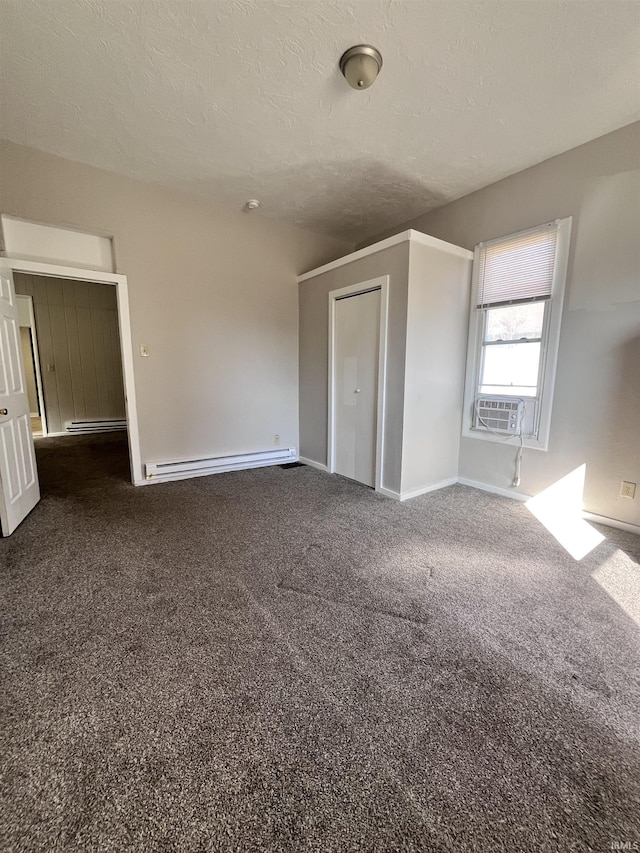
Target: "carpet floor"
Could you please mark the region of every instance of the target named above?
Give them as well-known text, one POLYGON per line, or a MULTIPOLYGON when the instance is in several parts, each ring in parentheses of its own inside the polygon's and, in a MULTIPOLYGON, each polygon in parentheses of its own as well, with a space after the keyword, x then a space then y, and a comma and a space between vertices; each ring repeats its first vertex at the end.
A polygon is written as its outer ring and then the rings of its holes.
POLYGON ((129 484, 124 434, 42 439, 37 444, 43 499, 12 537, 0 541, 2 641, 0 850, 7 851, 296 851, 511 851, 604 851, 640 843, 640 626, 604 588, 602 578, 638 583, 640 541, 633 535, 601 527, 608 538, 579 563, 570 557, 521 504, 457 485, 400 505, 354 483, 304 467, 258 469, 136 489, 129 484))

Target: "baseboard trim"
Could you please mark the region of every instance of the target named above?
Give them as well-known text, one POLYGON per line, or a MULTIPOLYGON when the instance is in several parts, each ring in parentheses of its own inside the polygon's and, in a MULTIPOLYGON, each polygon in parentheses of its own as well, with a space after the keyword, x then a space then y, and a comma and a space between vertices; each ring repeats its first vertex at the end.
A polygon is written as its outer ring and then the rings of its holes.
POLYGON ((38 438, 61 437, 70 437, 74 435, 102 434, 112 432, 121 432, 126 431, 127 427, 116 427, 105 429, 104 428, 94 429, 78 430, 70 431, 66 430, 61 432, 49 432, 45 435, 35 436, 38 438))
POLYGON ((320 463, 302 456, 298 456, 298 461, 303 464, 328 474, 328 465, 320 463))
POLYGON ((127 421, 123 418, 113 418, 111 419, 101 419, 78 421, 71 421, 66 423, 66 431, 71 434, 82 434, 107 431, 122 430, 127 430, 127 421))
POLYGON ((455 484, 458 482, 457 477, 452 477, 434 484, 427 485, 411 491, 401 493, 400 500, 403 501, 447 487, 455 484))
POLYGON ((381 486, 376 490, 380 494, 381 494, 394 500, 398 501, 402 500, 400 493, 387 489, 381 486))
POLYGON ((403 502, 428 493, 453 485, 457 483, 457 477, 452 477, 434 484, 430 484, 408 492, 399 493, 395 491, 381 487, 377 491, 385 496, 397 501, 403 502))
MULTIPOLYGON (((640 526, 630 523, 593 513, 583 509, 581 514, 584 519, 595 523, 632 533, 640 536, 640 526)), ((458 478, 457 482, 462 485, 466 485, 487 492, 497 494, 504 497, 524 502, 530 499, 530 495, 494 486, 465 478, 458 478)))
POLYGON ((585 520, 618 529, 638 535, 640 535, 640 525, 637 525, 608 517, 592 513, 587 511, 583 511, 582 515, 585 520))
POLYGON ((498 495, 523 502, 529 500, 532 496, 527 494, 515 491, 512 489, 506 489, 466 478, 457 477, 457 483, 498 495))

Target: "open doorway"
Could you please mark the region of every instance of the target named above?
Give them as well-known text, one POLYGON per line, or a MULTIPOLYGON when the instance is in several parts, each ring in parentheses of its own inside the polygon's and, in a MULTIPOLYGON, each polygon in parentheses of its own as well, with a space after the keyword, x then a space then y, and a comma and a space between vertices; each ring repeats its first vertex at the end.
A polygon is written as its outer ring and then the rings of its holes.
POLYGON ((47 429, 37 334, 32 296, 16 295, 23 366, 28 397, 30 422, 32 434, 36 437, 46 435, 47 429))
POLYGON ((15 271, 14 282, 19 311, 23 364, 29 398, 32 431, 34 436, 62 436, 121 430, 126 429, 126 412, 116 289, 113 285, 32 274, 15 271))
MULTIPOLYGON (((124 398, 124 418, 120 419, 112 415, 113 410, 107 412, 107 420, 120 420, 125 428, 117 433, 108 432, 123 439, 128 449, 130 480, 134 485, 141 485, 145 483, 141 460, 133 361, 133 349, 129 308, 128 285, 126 276, 101 269, 77 268, 62 264, 46 263, 26 257, 14 259, 9 255, 0 260, 7 269, 7 278, 2 279, 12 292, 15 288, 15 278, 24 275, 36 283, 49 279, 103 288, 102 295, 111 294, 111 306, 109 310, 113 310, 113 295, 115 294, 117 333, 118 338, 117 355, 119 361, 122 393, 124 398)), ((44 345, 43 336, 38 334, 35 311, 32 304, 33 317, 32 328, 30 335, 36 356, 34 362, 37 369, 41 368, 39 381, 41 390, 40 405, 40 416, 44 418, 44 429, 47 433, 46 440, 52 440, 57 432, 61 443, 68 432, 66 425, 71 419, 61 420, 62 428, 58 431, 47 419, 47 407, 44 392, 47 382, 47 364, 52 363, 56 374, 55 360, 49 363, 41 349, 44 345)), ((64 311, 64 296, 63 292, 63 311, 65 319, 71 315, 64 311)), ((95 423, 90 429, 99 430, 95 423)))
MULTIPOLYGON (((30 417, 36 411, 29 398, 22 343, 28 356, 31 348, 34 370, 45 361, 36 354, 38 331, 35 324, 28 337, 22 332, 14 283, 15 275, 23 273, 38 277, 44 277, 109 287, 116 295, 116 310, 122 384, 124 395, 124 419, 126 430, 113 433, 110 422, 108 434, 119 437, 125 450, 124 463, 128 465, 133 485, 142 485, 145 481, 141 465, 127 280, 125 275, 108 271, 113 265, 111 240, 77 232, 66 234, 72 244, 62 255, 82 265, 73 266, 36 259, 41 251, 41 240, 7 239, 6 216, 0 215, 6 254, 0 253, 0 522, 3 537, 11 535, 41 499, 37 472, 40 462, 36 460, 30 417), (98 242, 98 251, 84 253, 76 250, 86 248, 86 242, 98 242), (89 259, 96 259, 96 267, 84 266, 89 259), (12 250, 18 250, 18 258, 11 255, 12 250)), ((66 434, 69 421, 63 421, 65 432, 57 438, 52 437, 49 411, 49 422, 43 425, 48 434, 41 442, 102 438, 106 436, 66 434)), ((58 229, 23 223, 27 227, 35 227, 39 234, 44 229, 53 242, 48 243, 49 248, 54 247, 58 229)), ((43 394, 39 402, 39 416, 47 420, 43 394)), ((91 471, 91 459, 87 459, 86 469, 91 471)), ((84 463, 79 463, 78 468, 84 475, 84 463)), ((41 374, 40 384, 43 389, 46 383, 41 374)))
POLYGON ((35 342, 30 328, 20 325, 20 339, 22 351, 22 358, 29 403, 30 422, 32 434, 36 437, 44 435, 43 427, 43 410, 40 404, 39 395, 39 384, 36 374, 35 342))

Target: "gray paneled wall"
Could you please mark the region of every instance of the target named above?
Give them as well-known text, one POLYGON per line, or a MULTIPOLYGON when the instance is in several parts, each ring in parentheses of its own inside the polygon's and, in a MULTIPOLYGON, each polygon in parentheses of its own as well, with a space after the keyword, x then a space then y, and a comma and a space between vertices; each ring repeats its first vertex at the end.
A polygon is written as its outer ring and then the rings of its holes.
POLYGON ((33 297, 46 412, 49 432, 63 432, 71 420, 115 419, 125 417, 125 408, 117 314, 116 288, 112 286, 15 273, 16 292, 33 297))

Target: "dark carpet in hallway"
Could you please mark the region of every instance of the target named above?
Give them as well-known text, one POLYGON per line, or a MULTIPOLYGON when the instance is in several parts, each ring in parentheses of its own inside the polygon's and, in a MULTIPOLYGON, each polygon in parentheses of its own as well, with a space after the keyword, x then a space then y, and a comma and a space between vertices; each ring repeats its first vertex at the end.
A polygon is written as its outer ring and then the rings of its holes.
POLYGON ((40 440, 37 445, 43 500, 13 536, 0 542, 3 632, 0 846, 5 851, 323 851, 607 851, 615 843, 640 842, 639 626, 603 587, 617 579, 620 585, 638 582, 638 537, 602 528, 608 538, 579 563, 572 560, 521 504, 457 485, 400 505, 351 482, 304 467, 260 469, 135 489, 129 484, 124 434, 40 440))

